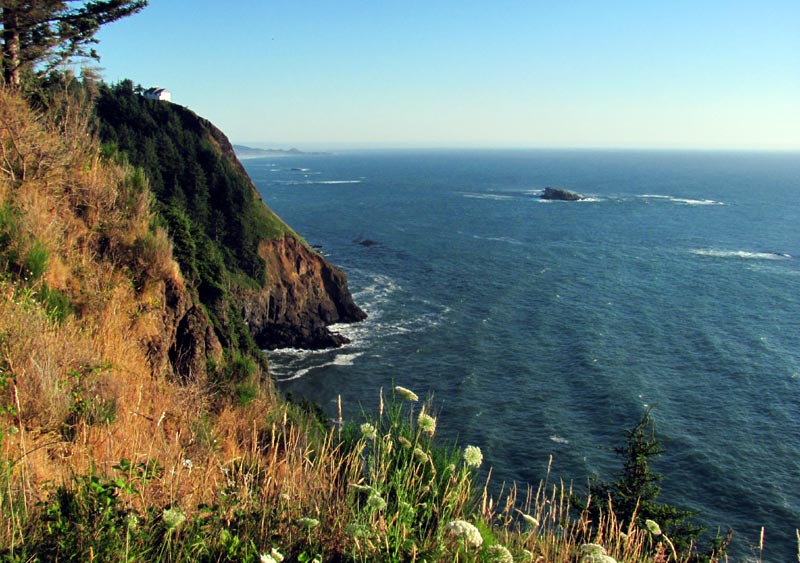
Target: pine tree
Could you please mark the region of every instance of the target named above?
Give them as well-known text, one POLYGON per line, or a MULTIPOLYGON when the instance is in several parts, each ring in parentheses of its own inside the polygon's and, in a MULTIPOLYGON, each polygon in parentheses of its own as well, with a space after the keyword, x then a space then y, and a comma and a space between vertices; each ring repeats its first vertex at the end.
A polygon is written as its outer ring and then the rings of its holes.
POLYGON ((650 462, 665 451, 656 435, 655 422, 648 410, 633 428, 626 431, 625 444, 612 449, 623 461, 622 471, 613 482, 593 481, 589 487, 593 502, 591 510, 596 518, 601 511, 607 511, 611 506, 618 520, 626 525, 635 517, 637 527, 646 529, 646 519, 656 522, 673 543, 676 549, 691 561, 707 561, 712 559, 712 553, 718 556, 724 552, 730 537, 722 538, 718 535, 713 542, 708 553, 699 553, 695 547, 695 541, 704 529, 692 520, 699 514, 695 511, 681 509, 672 505, 658 502, 663 476, 651 469, 650 462))
POLYGON ((0 24, 2 28, 2 73, 6 84, 18 86, 24 73, 38 68, 45 73, 76 57, 99 58, 95 50, 89 46, 97 42, 94 36, 101 26, 140 11, 147 5, 147 0, 93 0, 74 7, 70 7, 71 0, 0 0, 0 24))

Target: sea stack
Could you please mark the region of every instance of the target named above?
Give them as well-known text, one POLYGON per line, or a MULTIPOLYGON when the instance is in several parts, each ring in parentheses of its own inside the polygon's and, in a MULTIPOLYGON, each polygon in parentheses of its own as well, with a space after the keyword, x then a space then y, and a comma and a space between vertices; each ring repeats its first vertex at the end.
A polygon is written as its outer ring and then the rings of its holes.
POLYGON ((540 198, 545 200, 568 201, 579 201, 587 198, 577 193, 569 191, 564 189, 551 187, 546 187, 540 197, 540 198))

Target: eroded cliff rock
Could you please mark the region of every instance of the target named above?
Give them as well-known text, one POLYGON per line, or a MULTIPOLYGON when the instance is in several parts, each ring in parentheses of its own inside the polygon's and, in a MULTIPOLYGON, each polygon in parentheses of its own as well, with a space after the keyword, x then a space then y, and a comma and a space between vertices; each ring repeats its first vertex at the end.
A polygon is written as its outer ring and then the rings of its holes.
POLYGON ((197 303, 185 286, 179 280, 169 279, 162 281, 164 301, 160 311, 159 331, 147 341, 148 356, 153 373, 172 373, 182 383, 205 383, 207 379, 207 367, 209 359, 217 363, 221 361, 223 353, 222 347, 204 310, 197 303))
POLYGON ((327 326, 337 323, 357 322, 366 318, 366 314, 355 304, 349 293, 346 275, 293 236, 287 235, 283 239, 261 242, 259 253, 266 263, 267 280, 264 288, 258 291, 246 290, 240 293, 243 315, 257 343, 267 349, 290 347, 315 349, 340 345, 347 342, 346 338, 329 330, 327 326))
POLYGON ((346 339, 327 330, 330 324, 363 320, 365 315, 352 300, 345 275, 307 246, 302 239, 267 206, 235 154, 233 147, 223 132, 194 112, 175 104, 144 99, 135 93, 132 83, 124 81, 113 87, 102 87, 95 107, 100 138, 142 169, 173 243, 173 253, 194 301, 187 305, 179 303, 174 307, 175 333, 164 336, 169 359, 182 376, 192 380, 203 376, 202 355, 217 351, 217 346, 234 351, 245 346, 248 353, 258 353, 252 348, 269 349, 284 347, 320 348, 341 345, 346 339))

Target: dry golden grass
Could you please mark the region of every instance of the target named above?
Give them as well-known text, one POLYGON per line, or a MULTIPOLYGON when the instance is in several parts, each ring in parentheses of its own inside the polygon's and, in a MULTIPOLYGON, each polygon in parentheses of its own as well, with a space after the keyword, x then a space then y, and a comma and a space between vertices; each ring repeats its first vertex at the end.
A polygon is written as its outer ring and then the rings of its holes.
POLYGON ((166 232, 153 228, 150 194, 139 173, 130 167, 104 162, 86 124, 87 109, 66 100, 58 118, 33 112, 17 94, 0 89, 0 204, 14 210, 17 224, 10 242, 16 256, 24 257, 37 245, 46 249, 46 268, 39 279, 25 281, 25 272, 16 267, 0 286, 0 365, 6 386, 0 390, 0 405, 12 407, 6 412, 0 411, 0 458, 10 469, 0 499, 0 513, 16 515, 0 526, 0 546, 19 541, 20 522, 53 487, 81 474, 116 475, 121 460, 131 460, 128 478, 139 479, 137 492, 124 500, 132 507, 181 506, 185 510, 218 500, 221 489, 235 491, 239 509, 267 504, 283 511, 286 533, 291 533, 290 518, 304 516, 325 517, 334 531, 347 504, 339 482, 358 467, 354 458, 338 454, 332 433, 312 442, 299 415, 278 401, 270 384, 265 384, 260 397, 245 407, 229 406, 213 413, 204 388, 178 384, 152 356, 167 320, 165 291, 168 285, 183 291, 184 284, 166 232), (59 322, 36 300, 36 289, 46 287, 64 292, 75 311, 59 322), (150 462, 161 470, 142 480, 134 469, 150 462))
MULTIPOLYGON (((0 209, 14 210, 14 230, 0 256, 10 271, 0 281, 0 516, 0 547, 26 544, 24 523, 41 509, 38 502, 79 475, 122 476, 136 487, 120 494, 120 503, 139 514, 176 506, 196 522, 211 517, 199 507, 209 504, 224 527, 243 514, 259 514, 260 522, 249 522, 251 538, 267 549, 273 537, 283 545, 303 549, 361 560, 419 560, 420 549, 441 562, 482 560, 445 532, 448 520, 466 518, 485 525, 498 544, 508 547, 518 561, 566 563, 579 560, 580 544, 590 538, 618 561, 675 561, 677 557, 642 530, 619 523, 611 512, 590 523, 587 512, 575 517, 570 508, 571 489, 564 484, 545 482, 522 493, 514 485, 492 499, 488 480, 477 505, 473 504, 473 475, 466 466, 456 470, 459 452, 435 452, 426 432, 399 418, 407 411, 390 409, 385 422, 382 397, 376 437, 343 442, 340 428, 324 431, 296 408, 280 401, 270 383, 263 383, 259 396, 245 406, 219 403, 197 383, 181 385, 169 371, 169 363, 156 357, 169 316, 166 292, 186 290, 166 232, 154 227, 149 191, 140 173, 130 167, 104 162, 86 124, 88 109, 66 97, 56 116, 33 113, 18 95, 0 88, 0 209), (36 297, 43 288, 62 291, 75 311, 59 319, 36 297), (398 508, 393 515, 373 508, 354 492, 354 484, 378 492, 398 508), (29 279, 21 258, 46 250, 46 266, 37 279, 29 279), (302 528, 301 518, 318 519, 318 528, 302 528), (367 529, 368 535, 353 535, 352 523, 367 529), (422 515, 430 527, 418 529, 415 515, 422 515), (435 467, 434 456, 450 457, 435 467)), ((252 381, 267 379, 258 371, 252 381)))

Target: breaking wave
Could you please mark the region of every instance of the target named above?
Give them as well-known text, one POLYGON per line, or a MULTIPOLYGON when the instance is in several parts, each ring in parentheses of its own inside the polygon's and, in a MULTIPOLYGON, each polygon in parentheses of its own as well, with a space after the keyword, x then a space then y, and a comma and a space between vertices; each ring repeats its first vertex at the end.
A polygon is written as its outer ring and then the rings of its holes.
POLYGON ((787 260, 793 257, 789 254, 784 253, 764 252, 742 251, 743 250, 736 251, 713 249, 694 249, 690 252, 695 255, 719 258, 729 258, 757 260, 787 260))
POLYGON ((685 205, 724 205, 724 202, 708 199, 699 199, 681 198, 668 195, 648 194, 636 196, 641 199, 647 199, 662 200, 673 203, 685 205))

